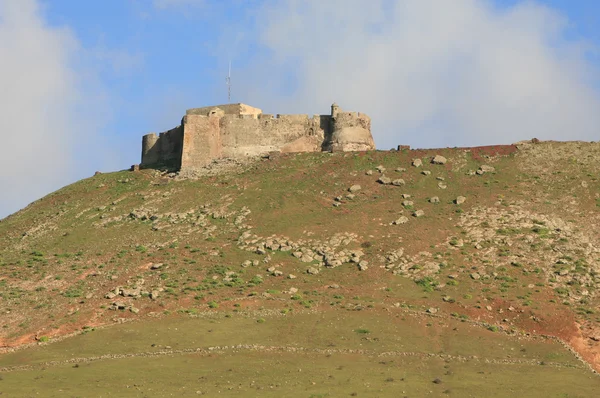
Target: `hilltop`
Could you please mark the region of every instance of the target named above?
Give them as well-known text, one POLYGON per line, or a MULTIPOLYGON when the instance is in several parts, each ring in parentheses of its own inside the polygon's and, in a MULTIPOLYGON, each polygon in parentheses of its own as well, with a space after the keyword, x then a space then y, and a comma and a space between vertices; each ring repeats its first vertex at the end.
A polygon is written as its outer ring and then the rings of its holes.
POLYGON ((0 391, 27 393, 64 390, 76 395, 102 388, 124 397, 142 391, 152 396, 162 389, 178 395, 250 393, 295 396, 404 395, 507 396, 506 386, 527 396, 591 396, 600 386, 600 380, 591 369, 600 370, 600 317, 599 313, 600 253, 600 142, 541 142, 534 140, 506 146, 389 151, 292 153, 260 157, 241 163, 216 162, 192 178, 151 169, 98 174, 55 192, 0 221, 0 342, 0 366, 4 371, 0 391), (191 374, 190 363, 203 375, 191 374))

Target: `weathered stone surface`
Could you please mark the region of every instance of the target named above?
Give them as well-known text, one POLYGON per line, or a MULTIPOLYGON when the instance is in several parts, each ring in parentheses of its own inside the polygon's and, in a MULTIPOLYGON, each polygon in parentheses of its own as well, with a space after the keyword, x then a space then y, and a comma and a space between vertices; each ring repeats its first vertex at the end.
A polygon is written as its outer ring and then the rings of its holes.
POLYGON ((405 216, 401 216, 401 217, 394 221, 393 224, 396 225, 400 225, 405 224, 409 221, 407 217, 405 216))
POLYGON ((455 203, 459 205, 465 203, 466 199, 467 198, 463 196, 459 196, 455 199, 455 203))
POLYGON ((419 217, 425 216, 423 215, 425 214, 423 210, 416 210, 413 214, 413 216, 418 218, 419 217))
POLYGON ((347 190, 351 193, 355 193, 361 190, 361 186, 357 184, 353 185, 347 190))
POLYGON ((396 186, 400 186, 405 185, 405 181, 402 179, 396 179, 392 181, 392 185, 396 186))
POLYGON ((417 167, 421 167, 423 163, 421 159, 414 159, 412 162, 412 166, 417 167))
POLYGON ((376 181, 378 182, 385 185, 388 185, 392 183, 392 180, 389 178, 383 175, 376 181))
POLYGON ((263 114, 261 109, 242 104, 225 104, 187 110, 180 125, 159 135, 153 133, 144 136, 142 140, 142 168, 154 167, 162 164, 178 165, 182 172, 194 171, 210 165, 214 160, 226 158, 235 159, 258 156, 269 154, 268 159, 275 153, 333 151, 361 151, 374 150, 375 146, 371 132, 371 120, 365 113, 343 112, 337 104, 332 104, 330 115, 276 115, 263 114))
POLYGON ((435 155, 437 156, 433 157, 431 163, 435 164, 442 165, 447 163, 447 159, 443 156, 439 155, 435 155))

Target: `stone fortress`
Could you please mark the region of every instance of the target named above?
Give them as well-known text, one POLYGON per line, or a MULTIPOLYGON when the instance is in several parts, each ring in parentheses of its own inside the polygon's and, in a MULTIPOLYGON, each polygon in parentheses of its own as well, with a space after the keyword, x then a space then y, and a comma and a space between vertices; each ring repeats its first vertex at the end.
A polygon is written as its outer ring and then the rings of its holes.
POLYGON ((141 168, 157 168, 166 167, 183 171, 192 171, 209 165, 213 160, 227 158, 236 159, 260 155, 272 152, 363 151, 376 149, 371 132, 371 120, 366 114, 342 111, 335 102, 331 107, 331 113, 327 115, 314 115, 312 118, 305 114, 291 115, 278 115, 264 114, 261 109, 239 103, 188 109, 180 125, 158 135, 154 133, 143 136, 141 168))

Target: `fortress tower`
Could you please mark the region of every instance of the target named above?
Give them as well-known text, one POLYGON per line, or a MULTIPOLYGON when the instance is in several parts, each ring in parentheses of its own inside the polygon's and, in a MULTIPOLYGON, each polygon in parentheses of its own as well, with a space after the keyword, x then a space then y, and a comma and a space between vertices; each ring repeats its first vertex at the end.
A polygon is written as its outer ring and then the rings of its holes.
POLYGON ((365 114, 354 112, 343 112, 337 104, 331 104, 331 115, 315 115, 311 117, 305 114, 291 115, 276 115, 264 114, 261 109, 239 103, 188 109, 179 126, 158 135, 154 133, 145 135, 142 140, 141 167, 166 167, 182 170, 193 170, 207 165, 216 158, 238 158, 259 155, 275 151, 286 152, 350 151, 361 151, 374 150, 375 146, 371 133, 370 118, 365 114))

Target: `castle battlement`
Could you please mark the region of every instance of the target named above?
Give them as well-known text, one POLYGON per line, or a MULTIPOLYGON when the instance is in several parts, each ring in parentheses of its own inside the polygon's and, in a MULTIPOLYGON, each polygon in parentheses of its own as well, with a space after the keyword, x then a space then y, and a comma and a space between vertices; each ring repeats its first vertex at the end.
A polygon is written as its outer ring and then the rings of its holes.
POLYGON ((330 114, 324 115, 292 114, 264 114, 261 109, 240 103, 188 109, 183 117, 180 125, 161 134, 151 133, 143 136, 141 167, 170 167, 182 170, 192 170, 208 165, 212 160, 220 158, 239 158, 260 155, 271 152, 363 151, 376 149, 371 133, 371 119, 364 113, 342 111, 336 103, 332 105, 330 114))

